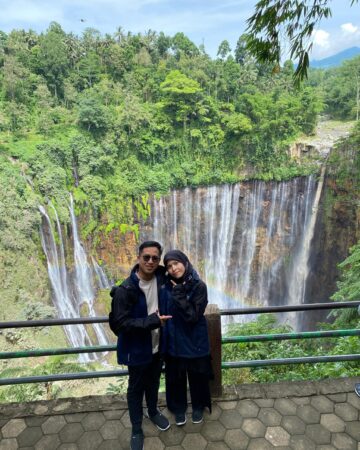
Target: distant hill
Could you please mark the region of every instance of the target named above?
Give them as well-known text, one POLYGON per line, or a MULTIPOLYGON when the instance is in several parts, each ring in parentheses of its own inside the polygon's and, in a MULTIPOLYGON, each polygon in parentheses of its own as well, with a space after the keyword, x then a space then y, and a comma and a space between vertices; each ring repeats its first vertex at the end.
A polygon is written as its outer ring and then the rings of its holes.
POLYGON ((329 57, 320 60, 316 60, 310 61, 310 67, 313 68, 324 68, 324 69, 333 67, 340 66, 345 60, 353 58, 356 56, 360 55, 360 47, 352 47, 329 57))

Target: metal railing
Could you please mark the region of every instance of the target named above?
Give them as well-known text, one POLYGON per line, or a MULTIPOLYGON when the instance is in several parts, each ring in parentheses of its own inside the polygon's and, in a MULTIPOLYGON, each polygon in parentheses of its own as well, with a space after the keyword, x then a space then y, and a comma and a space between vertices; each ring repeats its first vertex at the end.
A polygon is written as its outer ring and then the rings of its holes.
MULTIPOLYGON (((287 364, 322 363, 344 361, 353 361, 360 360, 360 354, 321 356, 277 359, 221 362, 221 345, 233 343, 242 343, 298 339, 307 339, 352 336, 360 336, 360 329, 352 329, 276 334, 222 337, 220 316, 256 314, 331 309, 356 308, 360 306, 360 301, 351 301, 352 302, 306 304, 286 306, 254 307, 248 308, 220 310, 214 305, 209 305, 215 307, 208 315, 209 335, 212 349, 215 377, 213 384, 213 391, 221 393, 221 369, 268 366, 287 364)), ((0 386, 30 383, 51 382, 55 381, 123 376, 128 374, 128 370, 111 370, 107 371, 94 371, 33 376, 13 378, 0 378, 0 386)), ((47 356, 101 352, 116 351, 116 345, 103 345, 83 347, 24 350, 9 352, 0 352, 0 359, 7 359, 47 356)), ((108 323, 108 316, 96 317, 23 321, 0 322, 0 329, 71 325, 76 324, 108 323)))

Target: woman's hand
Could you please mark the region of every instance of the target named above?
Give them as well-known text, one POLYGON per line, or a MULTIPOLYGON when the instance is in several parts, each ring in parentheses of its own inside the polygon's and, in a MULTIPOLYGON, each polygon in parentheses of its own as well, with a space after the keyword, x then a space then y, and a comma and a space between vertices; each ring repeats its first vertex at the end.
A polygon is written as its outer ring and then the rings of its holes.
MULTIPOLYGON (((172 282, 173 287, 177 286, 179 284, 175 283, 175 281, 174 280, 170 280, 171 284, 172 282)), ((184 285, 185 285, 185 281, 181 284, 184 285)))

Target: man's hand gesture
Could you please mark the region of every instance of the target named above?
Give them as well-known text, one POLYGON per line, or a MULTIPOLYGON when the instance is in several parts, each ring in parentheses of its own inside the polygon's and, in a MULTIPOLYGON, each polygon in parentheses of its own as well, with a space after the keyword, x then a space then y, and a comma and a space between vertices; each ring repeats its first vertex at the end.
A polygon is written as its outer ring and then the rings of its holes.
POLYGON ((164 326, 167 320, 171 319, 173 317, 170 315, 160 315, 158 311, 157 310, 157 314, 161 322, 161 326, 164 326))

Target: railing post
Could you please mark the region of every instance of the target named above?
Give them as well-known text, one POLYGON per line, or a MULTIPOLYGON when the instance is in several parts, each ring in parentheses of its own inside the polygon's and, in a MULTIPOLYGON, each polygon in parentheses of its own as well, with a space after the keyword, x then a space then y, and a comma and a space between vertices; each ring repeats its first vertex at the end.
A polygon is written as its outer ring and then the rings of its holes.
POLYGON ((214 373, 214 380, 211 380, 210 384, 210 388, 212 396, 216 397, 220 397, 222 394, 222 372, 221 368, 222 352, 221 342, 222 338, 221 333, 221 321, 220 310, 216 304, 208 304, 205 312, 205 316, 207 320, 208 327, 208 331, 210 346, 210 350, 212 358, 212 365, 214 373))

